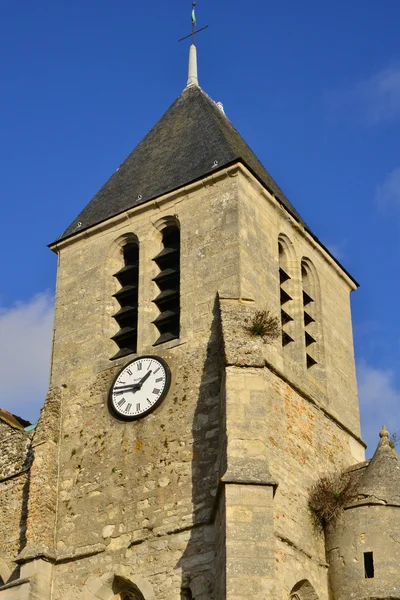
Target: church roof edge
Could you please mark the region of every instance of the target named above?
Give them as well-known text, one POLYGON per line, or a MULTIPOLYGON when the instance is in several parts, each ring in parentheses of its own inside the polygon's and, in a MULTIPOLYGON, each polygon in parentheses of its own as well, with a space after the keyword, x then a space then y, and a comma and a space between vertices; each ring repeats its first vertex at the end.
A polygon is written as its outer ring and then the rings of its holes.
POLYGON ((123 212, 181 188, 238 162, 242 162, 258 180, 329 255, 358 288, 358 283, 315 235, 221 109, 200 87, 193 85, 186 88, 86 206, 61 236, 49 246, 53 247, 57 243, 123 212))
POLYGON ((0 421, 4 422, 14 429, 23 430, 27 427, 31 426, 30 422, 15 415, 4 409, 0 408, 0 421))

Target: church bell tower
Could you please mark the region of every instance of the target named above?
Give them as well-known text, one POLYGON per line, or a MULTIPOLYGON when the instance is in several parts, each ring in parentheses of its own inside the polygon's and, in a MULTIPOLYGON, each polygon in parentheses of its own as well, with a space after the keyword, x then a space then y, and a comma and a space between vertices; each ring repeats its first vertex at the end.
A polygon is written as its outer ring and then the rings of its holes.
POLYGON ((81 600, 279 600, 293 598, 330 599, 323 529, 316 526, 308 506, 308 492, 320 475, 347 468, 365 458, 360 433, 349 296, 358 284, 319 241, 231 123, 224 111, 198 84, 196 48, 191 44, 188 86, 51 248, 59 257, 50 388, 33 441, 34 458, 30 473, 26 544, 15 560, 20 566, 20 581, 0 594, 0 599, 81 600))

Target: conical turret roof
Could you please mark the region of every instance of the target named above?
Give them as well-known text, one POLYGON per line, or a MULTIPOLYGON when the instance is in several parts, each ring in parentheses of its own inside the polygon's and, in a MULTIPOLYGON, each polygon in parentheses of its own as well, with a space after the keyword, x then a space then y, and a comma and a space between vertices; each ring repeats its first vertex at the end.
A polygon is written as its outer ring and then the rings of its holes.
POLYGON ((186 88, 162 117, 66 230, 59 239, 65 238, 90 227, 137 205, 144 203, 202 178, 231 164, 242 162, 299 222, 306 226, 303 220, 220 108, 197 86, 191 86, 186 88))
POLYGON ((400 459, 395 447, 390 441, 388 432, 384 426, 380 434, 380 441, 374 455, 364 473, 359 484, 358 491, 358 495, 375 503, 400 506, 400 459))

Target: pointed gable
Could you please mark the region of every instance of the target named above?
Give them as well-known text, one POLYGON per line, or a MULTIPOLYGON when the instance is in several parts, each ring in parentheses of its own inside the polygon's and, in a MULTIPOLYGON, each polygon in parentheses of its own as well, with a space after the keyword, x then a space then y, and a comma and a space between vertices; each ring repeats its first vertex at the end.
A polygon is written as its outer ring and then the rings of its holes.
POLYGON ((185 89, 179 97, 66 230, 59 239, 63 239, 112 217, 131 208, 189 184, 231 164, 242 162, 302 225, 306 226, 300 216, 220 108, 196 85, 185 89))
POLYGON ((389 439, 389 435, 385 427, 380 433, 380 441, 374 455, 364 473, 361 479, 358 489, 358 494, 374 503, 385 504, 400 506, 400 460, 396 449, 389 439))

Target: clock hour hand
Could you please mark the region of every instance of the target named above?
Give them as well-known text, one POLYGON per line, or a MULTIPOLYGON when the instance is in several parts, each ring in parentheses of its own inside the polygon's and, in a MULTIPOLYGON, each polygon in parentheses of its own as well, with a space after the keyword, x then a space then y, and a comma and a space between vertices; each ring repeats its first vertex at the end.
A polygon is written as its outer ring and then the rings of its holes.
POLYGON ((127 385, 121 386, 114 388, 114 393, 119 394, 121 394, 129 391, 134 392, 140 390, 143 384, 148 378, 151 374, 152 372, 150 369, 145 375, 138 383, 134 384, 127 385))
POLYGON ((140 389, 141 385, 140 381, 139 383, 135 384, 127 385, 114 388, 114 393, 118 394, 122 394, 129 391, 137 391, 140 389))

